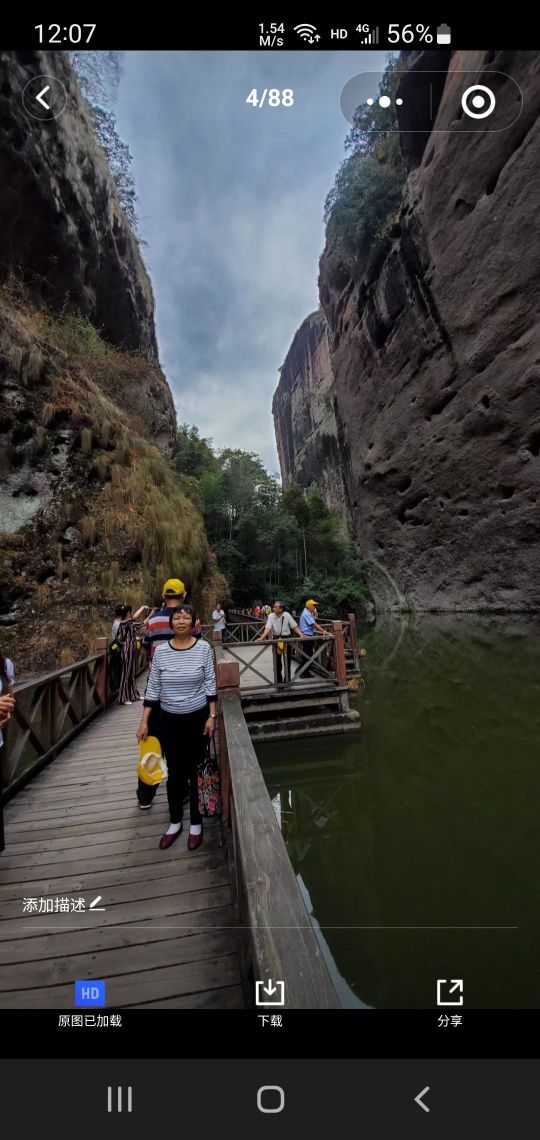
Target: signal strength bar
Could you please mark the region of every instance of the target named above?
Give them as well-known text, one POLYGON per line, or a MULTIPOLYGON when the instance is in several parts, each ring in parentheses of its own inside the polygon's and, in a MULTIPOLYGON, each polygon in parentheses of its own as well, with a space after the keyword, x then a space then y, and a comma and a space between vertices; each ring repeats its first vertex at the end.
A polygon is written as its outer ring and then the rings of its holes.
POLYGON ((374 28, 370 29, 369 33, 358 42, 363 45, 377 45, 379 42, 379 27, 374 28))

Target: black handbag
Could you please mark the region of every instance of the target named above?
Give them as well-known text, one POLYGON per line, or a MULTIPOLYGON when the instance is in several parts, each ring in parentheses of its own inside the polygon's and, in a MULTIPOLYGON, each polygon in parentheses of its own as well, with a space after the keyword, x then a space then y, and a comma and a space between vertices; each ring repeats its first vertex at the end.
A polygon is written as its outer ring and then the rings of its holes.
POLYGON ((221 814, 221 784, 218 757, 214 737, 208 737, 207 746, 204 758, 199 764, 198 773, 199 813, 205 817, 212 817, 221 814))

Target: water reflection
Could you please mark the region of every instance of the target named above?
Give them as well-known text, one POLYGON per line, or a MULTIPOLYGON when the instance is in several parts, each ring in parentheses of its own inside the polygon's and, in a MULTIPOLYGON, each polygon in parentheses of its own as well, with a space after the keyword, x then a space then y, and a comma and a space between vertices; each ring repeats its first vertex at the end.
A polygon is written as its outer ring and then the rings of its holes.
POLYGON ((320 925, 336 971, 350 989, 348 1004, 360 1002, 379 1007, 434 1007, 437 977, 465 977, 465 1007, 539 1007, 540 999, 537 964, 540 911, 537 887, 540 869, 540 766, 538 762, 540 682, 538 629, 520 620, 442 616, 414 619, 405 630, 390 621, 366 633, 366 685, 357 698, 364 729, 357 735, 326 737, 257 748, 293 866, 308 891, 313 920, 320 925))

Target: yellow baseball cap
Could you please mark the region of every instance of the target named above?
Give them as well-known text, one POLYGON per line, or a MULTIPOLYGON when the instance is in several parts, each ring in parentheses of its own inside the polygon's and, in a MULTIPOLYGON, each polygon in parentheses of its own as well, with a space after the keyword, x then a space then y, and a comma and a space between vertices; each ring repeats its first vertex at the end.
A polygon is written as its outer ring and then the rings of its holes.
POLYGON ((310 599, 306 602, 306 606, 314 605, 317 606, 318 604, 317 602, 312 599, 310 599))
POLYGON ((185 584, 179 579, 170 578, 164 583, 163 590, 163 597, 178 597, 183 595, 185 591, 185 584))

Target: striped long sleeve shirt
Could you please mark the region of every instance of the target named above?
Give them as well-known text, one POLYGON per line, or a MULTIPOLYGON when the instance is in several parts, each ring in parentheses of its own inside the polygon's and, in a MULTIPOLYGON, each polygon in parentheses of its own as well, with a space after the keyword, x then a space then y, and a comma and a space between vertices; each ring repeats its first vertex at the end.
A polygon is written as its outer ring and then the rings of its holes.
POLYGON ((188 649, 182 650, 173 648, 169 642, 158 644, 155 651, 144 699, 144 707, 153 707, 159 703, 163 711, 179 714, 184 714, 196 711, 204 707, 208 700, 217 700, 217 689, 212 650, 206 641, 199 639, 188 649))

